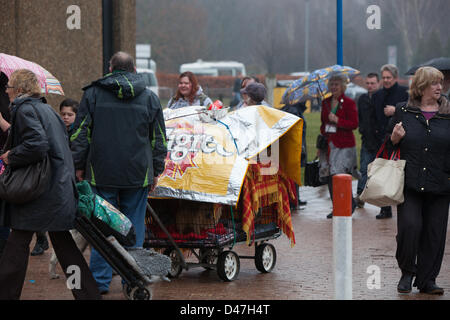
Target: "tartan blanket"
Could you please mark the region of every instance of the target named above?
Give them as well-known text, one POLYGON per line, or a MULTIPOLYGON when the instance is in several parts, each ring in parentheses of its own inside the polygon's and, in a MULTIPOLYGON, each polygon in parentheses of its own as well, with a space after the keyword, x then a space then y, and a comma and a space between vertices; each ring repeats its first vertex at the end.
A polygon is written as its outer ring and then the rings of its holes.
POLYGON ((278 173, 271 175, 261 175, 260 171, 264 166, 259 163, 249 165, 242 188, 242 228, 247 236, 246 244, 250 243, 252 234, 254 234, 255 222, 255 216, 259 209, 273 205, 276 210, 276 221, 269 222, 276 222, 278 226, 291 241, 291 247, 295 246, 295 236, 292 224, 290 208, 290 199, 295 199, 295 190, 289 178, 279 168, 278 173))
MULTIPOLYGON (((202 230, 200 233, 191 232, 186 234, 182 234, 178 232, 175 225, 171 225, 167 227, 167 230, 173 238, 175 242, 194 241, 198 240, 213 239, 217 237, 217 236, 221 236, 232 233, 232 232, 226 229, 222 223, 218 223, 216 227, 202 230)), ((168 239, 168 236, 158 227, 152 229, 151 238, 154 239, 163 240, 168 239)))

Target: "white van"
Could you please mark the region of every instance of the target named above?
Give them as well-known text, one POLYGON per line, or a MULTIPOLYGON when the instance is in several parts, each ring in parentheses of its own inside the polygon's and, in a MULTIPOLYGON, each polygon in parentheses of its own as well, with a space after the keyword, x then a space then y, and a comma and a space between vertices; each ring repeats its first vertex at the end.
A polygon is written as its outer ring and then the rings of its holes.
POLYGON ((150 69, 138 68, 137 67, 136 72, 139 74, 143 74, 145 75, 146 83, 146 87, 152 91, 158 96, 159 96, 159 87, 157 79, 155 74, 153 70, 150 69))
POLYGON ((235 77, 240 76, 246 76, 245 64, 233 61, 213 61, 207 62, 200 59, 193 63, 186 63, 181 65, 179 71, 181 73, 189 71, 197 75, 218 76, 227 75, 235 77))

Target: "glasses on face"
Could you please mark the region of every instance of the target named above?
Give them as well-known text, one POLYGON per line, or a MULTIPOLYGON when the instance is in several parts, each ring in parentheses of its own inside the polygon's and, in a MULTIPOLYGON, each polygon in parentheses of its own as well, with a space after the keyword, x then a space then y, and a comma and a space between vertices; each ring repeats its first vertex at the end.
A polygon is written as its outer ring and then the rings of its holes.
POLYGON ((9 85, 5 85, 5 89, 14 89, 14 87, 9 85))

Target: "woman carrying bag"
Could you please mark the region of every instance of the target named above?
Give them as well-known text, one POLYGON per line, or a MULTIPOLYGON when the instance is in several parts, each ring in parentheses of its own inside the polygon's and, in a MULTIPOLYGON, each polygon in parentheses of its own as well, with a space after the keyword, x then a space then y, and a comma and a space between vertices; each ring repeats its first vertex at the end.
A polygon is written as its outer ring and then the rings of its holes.
POLYGON ((398 105, 390 124, 391 134, 390 139, 394 147, 400 149, 400 158, 406 160, 404 190, 404 202, 397 206, 397 245, 396 258, 402 275, 397 287, 398 292, 403 293, 411 292, 412 281, 415 276, 414 284, 422 293, 443 295, 444 290, 436 285, 436 279, 440 270, 444 254, 450 198, 450 104, 445 96, 441 96, 443 75, 439 70, 431 67, 422 67, 416 71, 411 83, 409 100, 406 104, 398 105))
POLYGON ((12 74, 6 87, 6 91, 11 102, 11 127, 4 153, 0 158, 7 166, 3 175, 9 170, 18 172, 49 160, 49 181, 38 195, 21 204, 19 199, 6 201, 2 199, 2 210, 0 214, 0 223, 12 229, 0 261, 0 300, 19 299, 25 278, 30 250, 29 246, 34 233, 40 231, 48 231, 55 252, 67 277, 73 274, 68 267, 77 266, 80 278, 79 285, 72 287, 72 293, 76 299, 101 299, 96 283, 83 256, 77 247, 69 231, 74 228, 74 223, 77 213, 77 194, 75 184, 75 172, 72 158, 68 143, 65 125, 57 113, 40 96, 41 90, 36 76, 32 71, 21 69, 12 74))

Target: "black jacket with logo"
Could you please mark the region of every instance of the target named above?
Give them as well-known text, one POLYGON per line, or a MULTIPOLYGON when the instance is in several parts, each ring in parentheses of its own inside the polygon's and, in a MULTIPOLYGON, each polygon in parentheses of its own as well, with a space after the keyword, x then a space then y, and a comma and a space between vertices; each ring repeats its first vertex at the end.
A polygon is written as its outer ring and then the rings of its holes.
POLYGON ((85 169, 85 177, 91 185, 99 187, 128 188, 146 187, 153 183, 153 178, 163 172, 167 149, 165 125, 161 105, 157 96, 146 88, 144 78, 138 74, 126 72, 114 72, 94 82, 85 88, 75 122, 75 131, 70 140, 76 169, 85 169))

